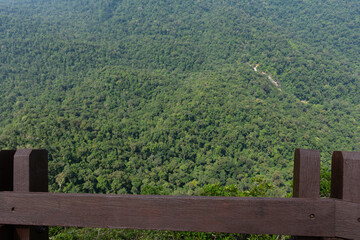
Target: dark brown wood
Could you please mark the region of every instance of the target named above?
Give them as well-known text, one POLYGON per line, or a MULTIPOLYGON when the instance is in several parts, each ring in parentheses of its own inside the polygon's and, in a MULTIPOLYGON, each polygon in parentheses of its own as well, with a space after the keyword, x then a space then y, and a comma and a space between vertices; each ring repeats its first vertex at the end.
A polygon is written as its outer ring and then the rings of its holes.
MULTIPOLYGON (((13 160, 15 152, 15 150, 0 150, 0 191, 12 191, 13 189, 13 160)), ((5 240, 11 240, 13 237, 13 227, 8 225, 4 225, 0 226, 0 239, 5 240)))
MULTIPOLYGON (((34 227, 24 226, 16 226, 15 229, 14 236, 14 240, 31 240, 31 238, 30 229, 34 227)), ((35 239, 34 237, 33 239, 35 239)))
POLYGON ((282 199, 264 198, 216 197, 153 196, 131 195, 62 194, 58 193, 20 193, 9 192, 0 194, 0 224, 12 224, 46 226, 67 226, 113 228, 148 229, 184 231, 219 232, 237 233, 282 234, 308 236, 322 236, 335 237, 334 219, 335 215, 335 200, 327 199, 306 199, 286 198, 282 199))
MULTIPOLYGON (((19 149, 21 150, 17 150, 14 156, 14 177, 13 181, 14 185, 14 192, 48 192, 48 164, 47 151, 45 150, 19 149)), ((48 229, 43 227, 43 231, 39 231, 37 227, 17 226, 14 229, 14 240, 44 240, 49 239, 48 234, 48 229)))
POLYGON ((293 190, 293 197, 308 198, 320 198, 320 153, 318 150, 296 149, 294 156, 294 167, 293 190))
MULTIPOLYGON (((312 198, 316 199, 320 197, 320 153, 318 150, 296 149, 294 155, 294 162, 293 193, 293 197, 304 198, 312 198)), ((323 238, 300 236, 296 237, 293 239, 300 240, 319 240, 323 238)))
POLYGON ((332 167, 331 190, 331 197, 334 198, 342 199, 349 202, 360 203, 360 185, 359 187, 360 179, 360 152, 354 152, 334 151, 332 159, 332 167))
POLYGON ((12 191, 13 189, 13 162, 15 151, 13 150, 0 150, 0 191, 12 191))
POLYGON ((335 216, 336 222, 335 221, 336 229, 336 236, 340 238, 353 239, 359 240, 360 238, 360 204, 342 201, 336 201, 336 218, 335 216))
POLYGON ((316 237, 360 239, 360 153, 340 152, 334 152, 332 168, 332 197, 341 199, 319 199, 320 165, 320 156, 319 151, 299 149, 295 150, 294 177, 294 194, 297 198, 290 199, 210 197, 150 196, 76 194, 39 193, 47 190, 47 153, 43 150, 18 150, 14 156, 13 183, 8 174, 4 169, 12 166, 10 152, 0 152, 0 159, 7 159, 8 161, 0 161, 0 166, 4 174, 3 189, 12 191, 9 185, 13 185, 14 192, 0 192, 0 225, 0 239, 8 239, 12 238, 21 240, 48 239, 48 232, 41 227, 50 225, 65 226, 118 228, 216 232, 270 234, 281 234, 302 236, 297 239, 319 239, 316 237))
POLYGON ((21 149, 16 151, 14 158, 14 191, 19 192, 48 192, 48 165, 47 152, 48 151, 44 150, 21 149))
POLYGON ((331 197, 344 200, 342 202, 337 204, 336 209, 337 209, 336 216, 336 227, 337 235, 350 239, 360 239, 360 235, 359 231, 360 227, 360 206, 359 208, 360 198, 360 152, 356 152, 334 151, 332 158, 332 165, 331 188, 331 197))
POLYGON ((13 226, 9 225, 0 225, 0 239, 3 240, 12 240, 13 238, 13 226))

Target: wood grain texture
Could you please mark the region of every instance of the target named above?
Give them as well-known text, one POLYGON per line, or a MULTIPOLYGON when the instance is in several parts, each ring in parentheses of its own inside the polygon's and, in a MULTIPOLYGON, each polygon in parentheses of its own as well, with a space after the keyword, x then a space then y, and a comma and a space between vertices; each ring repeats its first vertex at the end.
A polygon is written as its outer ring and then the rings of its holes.
MULTIPOLYGON (((14 186, 13 188, 14 192, 48 192, 48 165, 47 150, 18 149, 14 156, 14 175, 13 182, 14 186)), ((40 231, 38 227, 15 226, 14 231, 14 240, 44 240, 48 239, 48 229, 43 227, 40 231)))
POLYGON ((326 236, 331 237, 335 236, 334 219, 335 215, 334 211, 335 205, 334 200, 293 199, 251 198, 227 197, 198 197, 164 196, 114 195, 79 194, 41 193, 25 193, 3 192, 0 196, 0 224, 12 224, 46 226, 68 226, 114 228, 145 229, 212 232, 284 234, 308 236, 326 236))
POLYGON ((293 197, 308 198, 320 198, 320 153, 318 150, 296 149, 294 156, 294 167, 293 190, 293 197))
MULTIPOLYGON (((320 153, 318 150, 296 149, 294 155, 294 173, 293 182, 293 197, 304 198, 312 198, 316 199, 320 197, 320 153)), ((296 240, 319 240, 323 238, 300 236, 293 238, 296 240)))
POLYGON ((341 199, 344 201, 336 203, 336 231, 338 236, 342 236, 349 239, 360 239, 360 208, 358 203, 360 203, 360 153, 357 152, 334 151, 332 158, 332 166, 331 189, 331 197, 341 199))
POLYGON ((353 152, 335 151, 333 154, 332 160, 331 197, 334 198, 342 199, 349 202, 360 203, 360 185, 359 187, 360 179, 360 152, 353 152))
POLYGON ((21 192, 48 192, 48 167, 47 150, 18 149, 14 156, 14 191, 21 192))
POLYGON ((30 230, 31 227, 25 226, 16 226, 14 232, 14 240, 31 240, 31 238, 36 239, 33 237, 31 237, 30 230))
POLYGON ((336 201, 336 206, 335 204, 336 210, 336 235, 339 237, 349 239, 360 240, 360 204, 347 202, 343 201, 336 201))

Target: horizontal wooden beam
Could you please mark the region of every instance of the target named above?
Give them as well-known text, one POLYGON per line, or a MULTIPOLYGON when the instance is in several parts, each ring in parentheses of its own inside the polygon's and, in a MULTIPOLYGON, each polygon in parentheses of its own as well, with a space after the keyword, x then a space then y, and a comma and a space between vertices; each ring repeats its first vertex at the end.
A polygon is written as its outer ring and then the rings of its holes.
POLYGON ((336 210, 336 214, 335 218, 336 220, 335 224, 336 228, 336 234, 337 236, 345 239, 349 239, 360 240, 360 204, 336 200, 335 202, 336 204, 335 208, 336 210))
POLYGON ((268 234, 283 234, 297 236, 312 236, 335 237, 335 199, 305 199, 285 198, 281 199, 273 198, 210 197, 163 196, 123 195, 77 194, 45 193, 32 193, 0 192, 0 224, 47 226, 67 226, 113 228, 145 229, 187 231, 241 233, 268 234))

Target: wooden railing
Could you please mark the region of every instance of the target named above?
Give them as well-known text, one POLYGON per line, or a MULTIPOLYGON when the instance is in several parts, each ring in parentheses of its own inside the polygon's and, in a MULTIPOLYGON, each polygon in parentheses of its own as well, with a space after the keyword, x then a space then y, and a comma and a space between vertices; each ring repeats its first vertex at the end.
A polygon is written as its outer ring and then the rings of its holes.
POLYGON ((43 150, 22 149, 17 151, 7 150, 0 151, 0 239, 40 240, 48 238, 48 231, 46 226, 66 226, 112 228, 146 229, 163 230, 266 234, 280 234, 298 236, 297 239, 304 239, 325 237, 334 238, 360 239, 360 153, 344 152, 334 152, 332 160, 331 198, 319 198, 320 178, 320 151, 296 149, 294 160, 294 198, 207 197, 173 196, 117 195, 48 193, 47 166, 47 152, 43 150))

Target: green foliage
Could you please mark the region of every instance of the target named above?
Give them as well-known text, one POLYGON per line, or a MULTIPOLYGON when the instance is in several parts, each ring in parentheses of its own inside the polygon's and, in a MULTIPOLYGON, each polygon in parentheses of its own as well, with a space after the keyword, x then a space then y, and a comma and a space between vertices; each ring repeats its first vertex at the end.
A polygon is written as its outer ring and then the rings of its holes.
MULTIPOLYGON (((139 230, 120 230, 98 229, 76 228, 58 228, 55 230, 51 230, 54 228, 51 228, 50 236, 54 233, 51 231, 56 231, 56 234, 49 238, 52 240, 77 240, 100 239, 109 239, 107 240, 118 239, 130 240, 137 239, 171 239, 175 240, 179 239, 190 240, 196 239, 207 240, 214 240, 218 239, 233 240, 244 240, 249 239, 248 235, 231 234, 211 233, 182 232, 161 231, 139 230)), ((257 238, 255 239, 263 240, 265 238, 257 238)))
POLYGON ((268 195, 268 191, 274 187, 272 184, 262 178, 255 178, 251 180, 253 180, 254 184, 249 190, 244 191, 241 195, 241 196, 246 197, 264 197, 268 195))
MULTIPOLYGON (((335 1, 287 1, 283 0, 217 1, 158 1, 150 0, 118 1, 70 0, 0 1, 0 149, 43 148, 49 150, 49 187, 51 192, 66 192, 140 194, 228 195, 283 196, 291 192, 293 152, 295 148, 320 149, 324 167, 329 166, 332 150, 360 151, 359 38, 359 0, 335 1), (266 182, 252 182, 251 178, 266 179, 266 182)), ((323 171, 322 194, 327 197, 329 190, 329 174, 323 171)))
POLYGON ((220 183, 217 183, 213 184, 204 186, 203 193, 200 195, 207 196, 230 196, 234 197, 237 196, 241 196, 241 193, 236 185, 233 185, 221 186, 220 183))
POLYGON ((236 185, 229 185, 223 186, 219 183, 212 184, 204 186, 203 191, 200 195, 207 196, 228 196, 233 197, 237 196, 246 197, 264 197, 269 195, 268 192, 274 187, 272 184, 260 177, 256 178, 252 178, 253 184, 249 190, 240 191, 239 187, 236 185))
POLYGON ((330 197, 331 191, 331 171, 325 168, 321 168, 320 179, 320 197, 330 197))
POLYGON ((0 148, 46 148, 50 154, 50 190, 63 192, 175 194, 197 194, 202 186, 218 182, 222 185, 238 185, 241 191, 250 188, 252 177, 267 176, 276 187, 271 194, 275 196, 282 196, 290 191, 293 149, 298 147, 320 149, 327 165, 333 149, 354 150, 359 148, 360 130, 357 123, 360 118, 358 61, 356 40, 359 19, 350 16, 359 2, 336 3, 336 7, 324 0, 320 8, 316 2, 243 1, 237 2, 195 1, 191 2, 167 1, 98 1, 86 0, 64 1, 16 1, 12 4, 4 2, 0 5, 0 27, 4 33, 0 39, 1 52, 0 101, 0 148), (315 35, 324 26, 330 26, 339 37, 327 34, 315 35), (281 89, 268 80, 268 76, 281 83, 281 89), (328 20, 310 21, 315 16, 324 16, 328 20), (342 20, 328 17, 328 12, 342 20), (258 72, 252 69, 258 63, 258 72))

